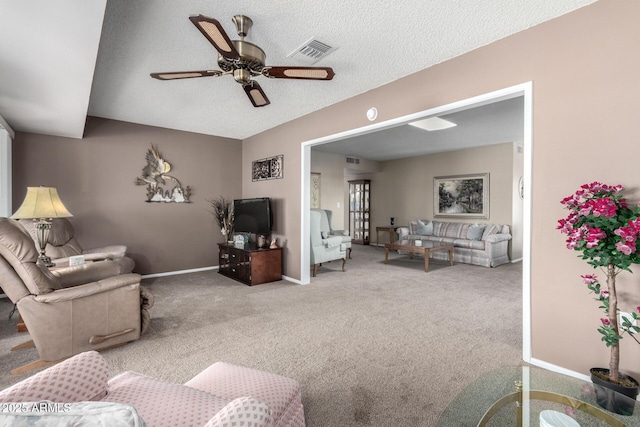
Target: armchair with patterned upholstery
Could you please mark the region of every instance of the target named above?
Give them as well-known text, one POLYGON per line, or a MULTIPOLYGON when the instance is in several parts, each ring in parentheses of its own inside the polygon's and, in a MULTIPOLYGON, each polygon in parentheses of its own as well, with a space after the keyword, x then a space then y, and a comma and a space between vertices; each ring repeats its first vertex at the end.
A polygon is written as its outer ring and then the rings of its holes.
POLYGON ((0 425, 73 425, 181 427, 193 426, 216 427, 305 427, 305 421, 300 384, 293 379, 277 374, 223 362, 216 362, 184 384, 172 383, 129 371, 109 379, 109 367, 101 354, 94 351, 84 352, 36 374, 0 392, 0 401, 7 410, 0 412, 0 425), (49 402, 48 408, 61 410, 33 411, 34 403, 49 402))
MULTIPOLYGON (((147 310, 152 304, 152 299, 148 291, 142 292, 140 286, 141 276, 133 273, 113 275, 118 265, 105 263, 93 263, 81 266, 56 269, 52 272, 45 266, 37 262, 39 253, 28 232, 16 220, 0 217, 0 284, 4 292, 17 307, 31 337, 30 343, 36 347, 41 360, 12 371, 16 373, 57 362, 80 352, 106 348, 136 340, 141 336, 142 318, 147 326, 149 319, 147 310)), ((19 344, 18 348, 28 346, 19 344)))

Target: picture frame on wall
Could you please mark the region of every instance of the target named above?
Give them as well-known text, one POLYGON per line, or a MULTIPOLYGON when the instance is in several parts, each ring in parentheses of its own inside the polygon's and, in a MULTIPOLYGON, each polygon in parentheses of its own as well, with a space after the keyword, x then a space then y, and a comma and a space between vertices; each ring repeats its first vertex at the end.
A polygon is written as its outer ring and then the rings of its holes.
POLYGON ((279 179, 283 178, 283 166, 284 156, 282 155, 275 156, 258 160, 252 162, 252 181, 260 181, 274 179, 279 179))
POLYGON ((434 217, 439 217, 478 218, 489 219, 489 173, 457 175, 434 177, 433 193, 434 195, 434 217))

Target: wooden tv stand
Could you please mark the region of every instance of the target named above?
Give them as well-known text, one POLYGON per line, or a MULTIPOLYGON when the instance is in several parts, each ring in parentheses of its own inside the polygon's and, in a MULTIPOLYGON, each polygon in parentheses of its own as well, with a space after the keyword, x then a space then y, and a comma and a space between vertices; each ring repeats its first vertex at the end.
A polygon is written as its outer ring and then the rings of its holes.
POLYGON ((242 246, 237 246, 233 244, 219 243, 219 273, 250 286, 281 280, 282 278, 282 248, 266 248, 262 249, 258 248, 255 242, 250 242, 242 246))

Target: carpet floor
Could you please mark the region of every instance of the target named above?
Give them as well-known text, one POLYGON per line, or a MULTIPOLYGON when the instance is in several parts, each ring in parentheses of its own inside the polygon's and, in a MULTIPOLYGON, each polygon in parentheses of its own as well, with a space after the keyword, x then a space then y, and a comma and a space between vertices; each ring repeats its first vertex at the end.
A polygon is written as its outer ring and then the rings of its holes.
MULTIPOLYGON (((214 362, 222 360, 288 376, 300 382, 308 427, 357 426, 435 426, 447 407, 466 387, 480 376, 501 367, 522 366, 522 268, 519 262, 492 268, 432 261, 428 273, 424 273, 422 260, 391 253, 389 264, 384 264, 384 250, 374 246, 354 246, 352 259, 348 260, 345 272, 340 271, 341 262, 325 263, 309 285, 303 286, 284 281, 249 287, 211 271, 143 280, 144 284, 155 296, 150 329, 140 340, 102 353, 109 363, 112 376, 128 370, 181 384, 214 362)), ((33 373, 11 376, 9 370, 38 358, 34 348, 10 352, 10 347, 27 339, 26 334, 16 333, 16 315, 7 320, 13 304, 5 298, 0 303, 0 389, 13 384, 33 373)))

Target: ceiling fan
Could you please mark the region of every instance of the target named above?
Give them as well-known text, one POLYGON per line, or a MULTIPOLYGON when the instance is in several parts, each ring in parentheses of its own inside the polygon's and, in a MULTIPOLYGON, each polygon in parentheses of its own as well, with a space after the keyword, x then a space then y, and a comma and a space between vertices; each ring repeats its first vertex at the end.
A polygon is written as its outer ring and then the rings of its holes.
POLYGON ((202 15, 193 15, 188 18, 213 46, 218 52, 218 64, 221 70, 209 70, 151 73, 151 77, 161 80, 169 80, 228 75, 233 75, 235 81, 241 84, 245 92, 255 107, 262 107, 271 103, 259 84, 252 78, 260 75, 270 78, 301 79, 312 80, 331 80, 335 74, 330 67, 270 66, 265 65, 266 55, 260 47, 244 40, 249 29, 253 24, 251 19, 243 15, 234 15, 232 20, 236 27, 240 40, 230 40, 230 39, 218 20, 202 15))

